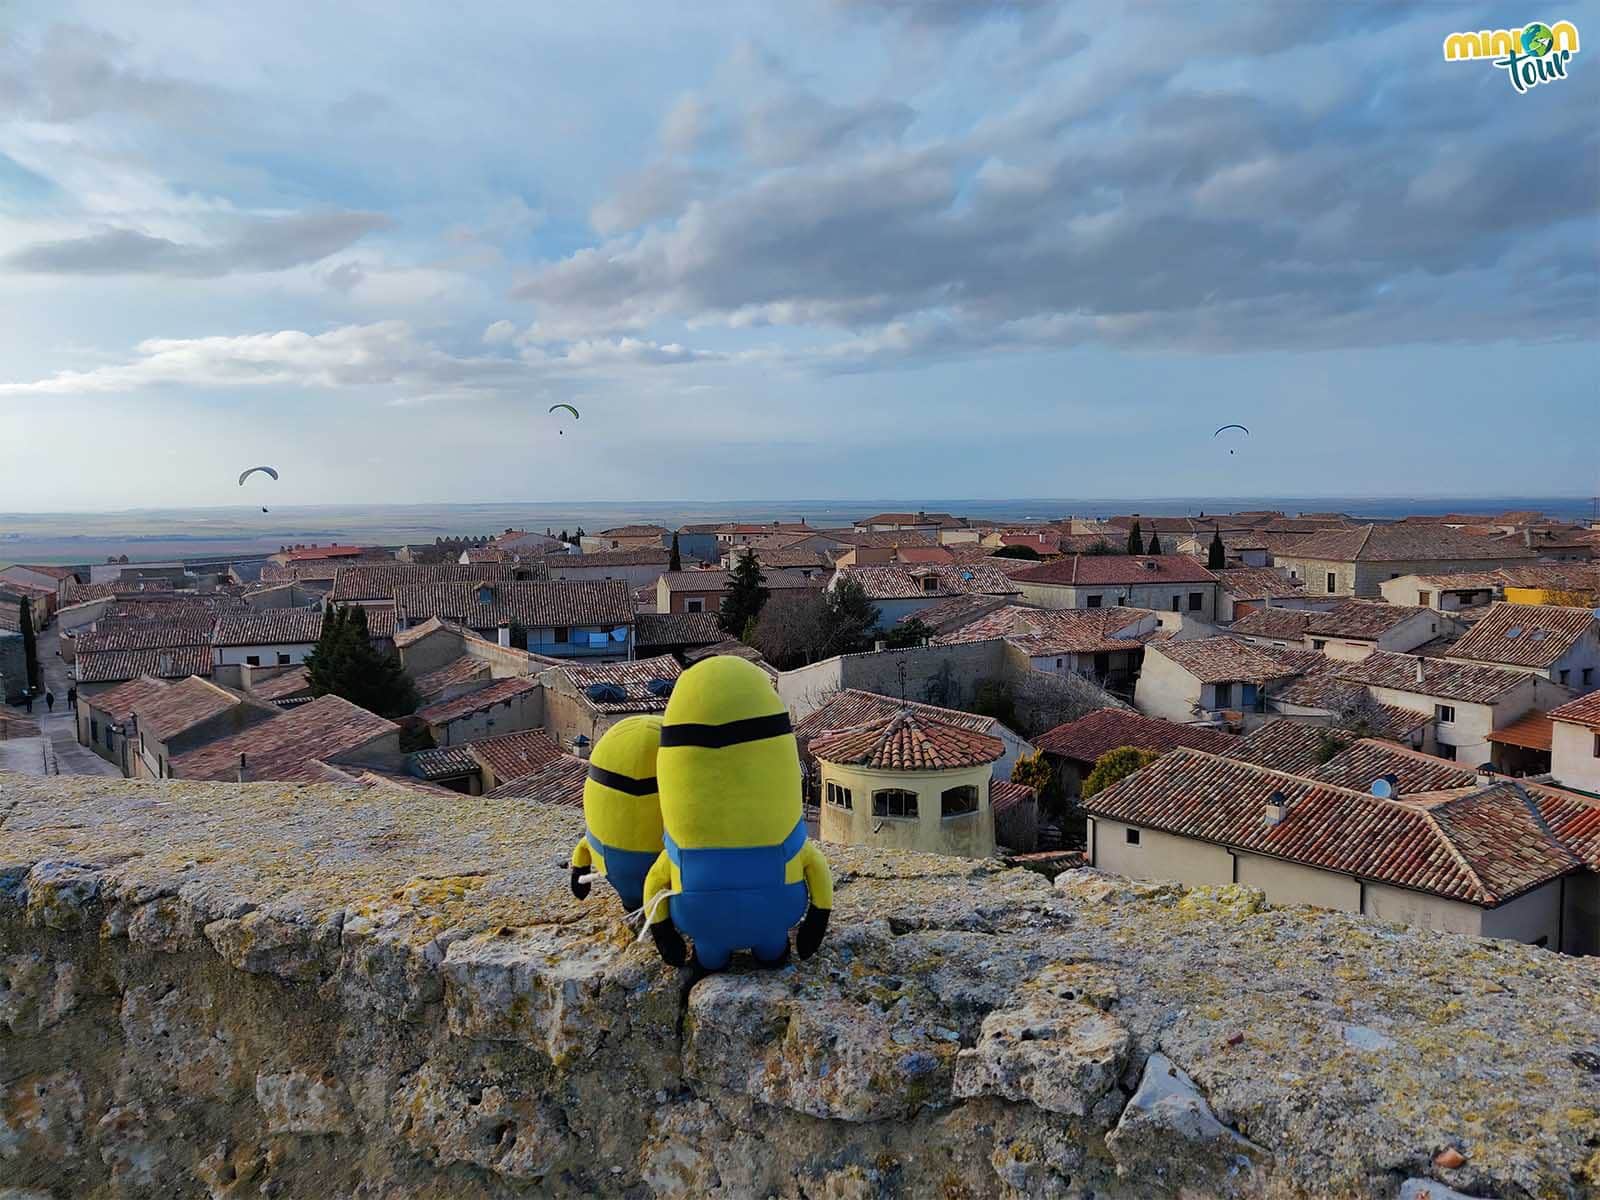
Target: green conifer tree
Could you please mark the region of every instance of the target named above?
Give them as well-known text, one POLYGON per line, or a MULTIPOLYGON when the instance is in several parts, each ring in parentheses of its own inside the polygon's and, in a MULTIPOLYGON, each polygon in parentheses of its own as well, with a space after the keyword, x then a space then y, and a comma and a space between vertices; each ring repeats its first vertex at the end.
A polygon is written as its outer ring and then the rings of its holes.
POLYGON ((1225 546, 1220 536, 1220 529, 1214 533, 1208 549, 1208 558, 1207 565, 1208 569, 1216 570, 1226 568, 1226 553, 1225 546))
POLYGON ((419 701, 415 688, 395 653, 382 653, 371 643, 365 610, 359 606, 334 609, 325 616, 321 635, 313 652, 306 659, 308 683, 314 696, 334 694, 367 710, 391 718, 414 712, 419 701))
POLYGON ((1128 536, 1126 549, 1129 555, 1143 555, 1144 547, 1140 523, 1135 521, 1128 536))
POLYGON ((734 637, 743 637, 746 630, 756 620, 770 595, 756 553, 752 550, 740 556, 730 575, 728 590, 724 596, 719 613, 719 625, 723 631, 734 637))

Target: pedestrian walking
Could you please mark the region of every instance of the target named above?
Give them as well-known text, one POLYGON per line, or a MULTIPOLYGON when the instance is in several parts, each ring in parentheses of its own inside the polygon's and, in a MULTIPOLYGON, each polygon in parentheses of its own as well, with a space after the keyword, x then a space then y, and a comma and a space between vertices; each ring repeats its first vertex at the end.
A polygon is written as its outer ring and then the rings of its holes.
POLYGON ((33 691, 30 689, 24 691, 24 697, 25 709, 28 714, 32 714, 33 710, 33 691))
POLYGON ((48 712, 53 713, 53 708, 55 700, 53 692, 47 689, 45 697, 48 712))
POLYGON ((69 709, 76 714, 77 708, 77 690, 75 685, 69 687, 67 698, 69 709))

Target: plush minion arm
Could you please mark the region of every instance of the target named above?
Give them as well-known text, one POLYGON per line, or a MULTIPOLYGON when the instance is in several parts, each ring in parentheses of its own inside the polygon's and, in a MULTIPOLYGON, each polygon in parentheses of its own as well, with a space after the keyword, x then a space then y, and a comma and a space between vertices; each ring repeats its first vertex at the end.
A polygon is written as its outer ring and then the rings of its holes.
POLYGON ((796 933, 796 949, 800 959, 810 958, 821 945, 831 914, 833 891, 831 872, 825 857, 815 843, 808 840, 801 852, 803 876, 810 899, 810 905, 796 933))
POLYGON ((592 854, 586 835, 579 840, 572 853, 570 884, 573 895, 581 900, 586 898, 590 890, 590 883, 582 881, 584 875, 588 874, 592 864, 592 854))
POLYGON ((661 958, 670 966, 681 967, 688 961, 687 948, 681 934, 671 920, 669 902, 665 897, 671 888, 671 863, 664 850, 658 857, 647 874, 644 884, 643 899, 648 926, 661 958))

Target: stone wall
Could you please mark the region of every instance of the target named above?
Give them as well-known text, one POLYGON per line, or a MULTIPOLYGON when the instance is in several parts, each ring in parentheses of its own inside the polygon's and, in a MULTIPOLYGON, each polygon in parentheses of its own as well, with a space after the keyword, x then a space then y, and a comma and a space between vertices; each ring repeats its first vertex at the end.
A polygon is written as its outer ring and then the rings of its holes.
POLYGON ((569 897, 563 864, 579 823, 570 811, 350 788, 0 777, 0 1196, 430 1200, 469 1196, 855 1197, 1448 1196, 1407 1181, 1433 1180, 1472 1196, 1583 1197, 1600 1185, 1600 967, 1527 947, 1402 929, 1336 913, 1266 908, 1249 888, 1185 891, 1073 871, 1056 880, 990 863, 829 848, 839 882, 835 923, 818 957, 774 972, 737 969, 691 985, 631 939, 614 896, 569 897))

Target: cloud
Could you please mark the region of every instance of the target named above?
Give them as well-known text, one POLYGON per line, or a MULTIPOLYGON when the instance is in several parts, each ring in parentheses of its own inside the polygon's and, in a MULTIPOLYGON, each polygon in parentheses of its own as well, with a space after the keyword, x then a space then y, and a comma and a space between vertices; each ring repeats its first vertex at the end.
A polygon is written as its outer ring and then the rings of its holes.
MULTIPOLYGON (((213 277, 239 273, 280 271, 318 261, 346 248, 368 233, 388 227, 388 219, 379 213, 347 211, 237 220, 226 239, 209 244, 185 243, 123 227, 108 228, 83 236, 25 246, 4 257, 5 266, 28 273, 60 275, 155 275, 213 277)), ((338 285, 352 287, 360 279, 347 276, 338 285)))
MULTIPOLYGON (((413 403, 439 398, 514 392, 530 383, 589 375, 627 375, 661 366, 676 367, 721 360, 722 356, 641 339, 594 339, 564 346, 526 346, 519 356, 456 354, 422 339, 408 322, 393 320, 335 328, 319 335, 297 330, 187 339, 151 339, 138 344, 134 358, 81 371, 65 371, 31 382, 0 383, 0 397, 78 396, 128 393, 154 387, 218 389, 281 387, 337 391, 383 388, 399 393, 393 398, 413 403)), ((486 331, 483 341, 499 345, 509 340, 502 320, 486 331)))
POLYGON ((1054 0, 834 0, 836 8, 857 14, 891 17, 915 25, 931 27, 961 25, 1041 11, 1049 7, 1054 0))

